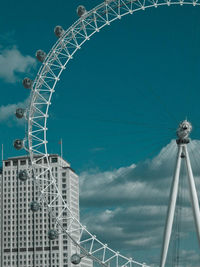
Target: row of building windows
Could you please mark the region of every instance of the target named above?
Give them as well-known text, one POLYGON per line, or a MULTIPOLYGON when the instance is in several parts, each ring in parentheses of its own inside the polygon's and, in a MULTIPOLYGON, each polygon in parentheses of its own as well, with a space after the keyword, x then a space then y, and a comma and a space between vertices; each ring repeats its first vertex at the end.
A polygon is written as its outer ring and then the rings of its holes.
MULTIPOLYGON (((11 266, 13 267, 16 263, 17 262, 13 262, 7 261, 9 262, 4 262, 4 266, 10 267, 11 266), (12 266, 11 264, 12 262, 12 266)), ((19 261, 20 267, 27 267, 27 262, 26 261, 22 262, 24 261, 19 261)), ((38 260, 34 261, 35 264, 36 262, 36 267, 41 267, 41 263, 42 265, 43 263, 42 259, 41 261, 36 261, 38 260), (38 264, 40 265, 37 265, 38 264)), ((45 264, 51 263, 50 259, 49 261, 44 261, 45 264)), ((31 264, 33 263, 30 261, 28 261, 28 264, 30 264, 29 266, 33 267, 32 266, 31 264)), ((54 265, 54 267, 59 267, 59 264, 55 264, 57 265, 54 265)), ((51 262, 54 263, 54 261, 51 262)), ((66 266, 68 265, 63 265, 66 266)))
MULTIPOLYGON (((12 237, 17 239, 17 235, 21 235, 21 236, 25 235, 29 235, 34 234, 34 232, 32 228, 32 226, 30 230, 29 228, 29 231, 20 231, 14 230, 16 231, 4 233, 4 235, 8 237, 13 235, 14 236, 12 237)), ((49 226, 44 224, 42 225, 34 225, 35 233, 39 232, 35 229, 39 229, 43 228, 44 229, 43 232, 46 232, 47 229, 49 229, 49 226)))
MULTIPOLYGON (((11 166, 11 162, 12 164, 12 166, 18 166, 18 160, 15 160, 11 161, 5 161, 4 165, 6 166, 4 167, 8 167, 11 166)), ((19 163, 21 165, 26 165, 26 160, 20 160, 19 163)))
MULTIPOLYGON (((29 217, 27 221, 27 218, 22 218, 25 220, 19 219, 21 220, 16 219, 16 215, 14 218, 11 219, 15 219, 17 220, 12 220, 14 221, 10 222, 11 217, 8 215, 9 216, 4 216, 4 222, 5 222, 7 223, 7 228, 8 226, 8 225, 13 224, 17 224, 19 222, 20 224, 24 224, 22 223, 27 224, 27 223, 29 224, 33 223, 33 220, 29 220, 31 219, 29 217)), ((44 221, 46 220, 42 219, 40 221, 40 226, 44 223, 46 222, 44 221)))
MULTIPOLYGON (((5 244, 4 243, 4 248, 10 248, 10 247, 14 248, 21 247, 21 248, 26 247, 32 247, 32 246, 34 247, 41 246, 42 243, 44 247, 49 246, 49 240, 47 240, 41 239, 40 242, 37 238, 38 241, 35 241, 35 240, 31 242, 26 242, 28 241, 24 239, 24 242, 20 241, 19 243, 19 240, 15 242, 12 240, 6 240, 8 239, 4 240, 5 244)), ((59 241, 57 240, 53 241, 51 241, 51 245, 56 246, 59 244, 59 241)))
MULTIPOLYGON (((36 228, 40 228, 44 225, 49 222, 49 219, 45 219, 41 218, 40 220, 36 220, 32 218, 32 220, 26 220, 26 224, 28 221, 27 229, 32 229, 32 228, 34 224, 36 228)), ((23 225, 18 225, 17 226, 16 221, 13 221, 12 223, 12 227, 8 225, 4 226, 4 231, 9 231, 5 234, 10 235, 11 230, 15 231, 17 229, 21 230, 24 229, 24 225, 22 224, 23 225)), ((45 229, 45 226, 44 227, 45 229)))
MULTIPOLYGON (((12 179, 13 178, 15 178, 17 174, 20 170, 24 170, 25 169, 21 169, 14 171, 15 170, 11 171, 10 170, 8 171, 4 171, 4 179, 5 181, 8 175, 8 180, 11 180, 11 175, 13 175, 12 179)), ((36 169, 35 171, 37 175, 38 172, 42 174, 40 175, 43 177, 49 176, 49 170, 48 169, 44 169, 40 168, 41 169, 36 169), (45 174, 45 172, 48 173, 48 175, 45 174)), ((57 168, 56 166, 55 170, 52 170, 52 174, 56 176, 57 176, 57 168)), ((65 171, 63 174, 62 172, 62 176, 66 176, 66 175, 65 171)))
MULTIPOLYGON (((27 259, 36 258, 48 258, 49 256, 49 252, 48 254, 46 253, 36 253, 32 254, 34 253, 30 254, 30 253, 28 254, 23 254, 25 255, 21 254, 20 255, 16 254, 12 254, 12 256, 10 255, 6 255, 5 253, 4 258, 5 261, 6 259, 9 260, 14 259, 19 257, 21 259, 29 258, 27 259)), ((59 253, 52 253, 52 258, 56 258, 59 257, 59 253)), ((67 256, 65 253, 65 257, 67 256)))
MULTIPOLYGON (((30 159, 23 159, 21 160, 15 160, 5 161, 4 163, 5 167, 16 166, 18 166, 18 164, 22 166, 26 165, 27 164, 31 164, 30 159)), ((36 164, 43 164, 41 163, 47 164, 47 160, 45 157, 43 160, 41 159, 36 160, 36 164)), ((49 159, 50 163, 56 163, 58 162, 58 158, 56 157, 51 157, 53 158, 49 159)))

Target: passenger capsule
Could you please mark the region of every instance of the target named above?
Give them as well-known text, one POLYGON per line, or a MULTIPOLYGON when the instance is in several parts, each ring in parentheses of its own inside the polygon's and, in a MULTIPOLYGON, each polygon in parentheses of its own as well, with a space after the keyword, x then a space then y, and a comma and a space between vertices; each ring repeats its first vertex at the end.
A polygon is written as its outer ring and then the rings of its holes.
POLYGON ((28 179, 28 175, 26 170, 20 170, 18 174, 18 179, 24 182, 28 179))
POLYGON ((31 211, 35 212, 39 211, 40 207, 40 204, 38 202, 34 201, 33 201, 29 204, 31 211))
POLYGON ((43 62, 44 61, 46 57, 46 53, 42 50, 38 50, 36 53, 36 59, 37 57, 38 61, 43 62))
POLYGON ((17 139, 13 142, 15 143, 13 144, 16 150, 21 150, 23 148, 24 144, 23 145, 23 140, 19 139, 17 139))
POLYGON ((58 238, 58 232, 56 230, 52 229, 51 228, 48 232, 48 237, 50 240, 54 240, 58 238))
POLYGON ((26 79, 25 77, 22 83, 23 83, 24 88, 29 89, 31 89, 33 82, 30 78, 26 77, 26 79))
POLYGON ((77 13, 79 17, 83 16, 86 12, 86 10, 84 6, 80 5, 79 7, 78 5, 77 12, 77 13))
POLYGON ((21 108, 17 108, 15 114, 18 119, 20 119, 24 117, 25 110, 21 108))
POLYGON ((71 263, 75 265, 78 265, 81 261, 81 256, 78 254, 73 254, 71 257, 71 263))
POLYGON ((64 31, 62 27, 60 26, 56 26, 54 29, 54 31, 55 35, 59 38, 63 35, 64 31))

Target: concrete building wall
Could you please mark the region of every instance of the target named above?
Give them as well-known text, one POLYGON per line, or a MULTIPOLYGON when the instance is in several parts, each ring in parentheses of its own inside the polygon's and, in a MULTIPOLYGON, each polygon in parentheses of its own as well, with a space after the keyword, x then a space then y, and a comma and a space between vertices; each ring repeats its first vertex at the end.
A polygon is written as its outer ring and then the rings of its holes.
MULTIPOLYGON (((32 184, 32 180, 28 180, 25 182, 20 181, 17 177, 20 170, 26 170, 30 163, 29 157, 19 157, 17 158, 10 158, 3 161, 3 172, 1 182, 1 212, 2 210, 1 222, 2 232, 1 230, 2 252, 2 266, 13 267, 68 267, 72 266, 70 259, 71 255, 76 252, 71 240, 60 235, 58 239, 51 241, 48 238, 48 230, 52 228, 52 222, 47 211, 43 206, 38 212, 33 213, 29 206, 32 201, 37 201, 38 197, 38 194, 34 184, 32 184)), ((49 159, 53 174, 57 181, 60 192, 62 192, 62 196, 67 202, 73 212, 79 220, 79 181, 78 177, 67 162, 57 155, 51 154, 49 159)), ((86 267, 92 267, 92 262, 89 258, 85 266, 85 259, 82 264, 86 267)), ((43 171, 40 165, 35 171, 40 173, 43 171)))

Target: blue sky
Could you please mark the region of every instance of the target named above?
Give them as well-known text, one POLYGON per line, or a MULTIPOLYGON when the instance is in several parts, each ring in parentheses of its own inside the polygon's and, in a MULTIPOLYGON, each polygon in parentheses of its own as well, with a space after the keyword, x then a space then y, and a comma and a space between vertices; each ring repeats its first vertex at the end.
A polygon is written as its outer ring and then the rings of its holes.
MULTIPOLYGON (((60 149, 58 142, 62 137, 64 157, 79 174, 82 187, 81 201, 83 209, 83 218, 95 233, 104 239, 102 231, 97 219, 95 226, 90 223, 95 218, 105 218, 100 224, 105 225, 104 230, 112 226, 121 227, 120 235, 107 235, 109 240, 105 242, 131 256, 134 249, 134 257, 149 262, 158 262, 163 222, 163 211, 166 207, 168 189, 173 171, 173 164, 175 156, 175 143, 170 141, 175 138, 175 132, 179 122, 187 117, 193 124, 192 139, 200 139, 200 112, 199 108, 200 88, 200 56, 199 52, 200 42, 200 7, 184 6, 182 7, 162 7, 140 11, 115 22, 91 38, 74 57, 57 86, 50 111, 48 140, 50 153, 59 153, 60 149), (95 200, 100 186, 102 192, 108 191, 110 198, 100 204, 95 200), (128 179, 132 179, 131 185, 133 190, 117 200, 118 184, 124 193, 130 185, 128 179), (123 218, 134 221, 135 230, 131 229, 129 224, 123 223, 123 218), (166 186, 165 190, 158 181, 161 176, 166 178, 166 186), (150 170, 156 161, 161 162, 155 173, 150 170), (139 219, 151 222, 140 226, 139 219), (149 205, 148 191, 153 203, 149 205), (157 231, 160 237, 152 239, 157 231), (132 232, 129 241, 126 233, 132 232), (163 209, 160 208, 159 202, 163 203, 163 209), (157 194, 162 188, 163 194, 157 194), (137 246, 134 240, 142 244, 137 246), (164 166, 169 166, 171 173, 164 166), (150 245, 153 249, 147 252, 150 245), (145 217, 141 210, 145 210, 145 217), (156 221, 160 222, 155 226, 156 221)), ((1 141, 4 145, 4 157, 19 155, 12 146, 13 139, 24 137, 24 123, 16 120, 13 114, 17 106, 25 105, 30 92, 23 88, 21 81, 26 75, 34 79, 40 65, 35 59, 35 53, 39 48, 48 52, 56 40, 53 30, 56 25, 62 25, 66 30, 77 18, 76 9, 79 4, 85 5, 88 10, 102 2, 98 0, 66 1, 37 1, 33 3, 25 1, 17 2, 13 0, 1 3, 0 28, 0 85, 1 89, 0 118, 1 141)), ((185 237, 192 246, 181 249, 186 258, 198 262, 197 245, 193 245, 193 238, 191 234, 185 237)), ((99 200, 106 199, 105 194, 99 194, 99 200)), ((198 158, 198 152, 194 147, 193 151, 198 158)), ((185 229, 190 229, 190 221, 185 229)), ((197 167, 196 176, 200 176, 197 167)))

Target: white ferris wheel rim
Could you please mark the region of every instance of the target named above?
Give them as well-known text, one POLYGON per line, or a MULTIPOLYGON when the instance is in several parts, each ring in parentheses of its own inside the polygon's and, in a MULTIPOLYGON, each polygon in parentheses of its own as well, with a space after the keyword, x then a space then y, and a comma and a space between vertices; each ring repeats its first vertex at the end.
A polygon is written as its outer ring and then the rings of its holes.
POLYGON ((101 29, 117 19, 121 19, 124 15, 132 14, 137 11, 152 7, 176 5, 200 5, 197 1, 193 0, 189 1, 175 0, 166 1, 164 0, 107 0, 86 13, 67 29, 61 37, 57 41, 47 55, 37 74, 32 87, 30 106, 28 112, 28 149, 30 156, 31 164, 34 175, 34 180, 39 188, 39 201, 47 206, 51 215, 56 219, 55 229, 61 234, 67 234, 79 248, 83 251, 86 256, 90 257, 105 266, 114 259, 116 262, 116 266, 131 267, 134 263, 134 266, 142 266, 149 267, 146 264, 138 262, 131 258, 126 257, 108 247, 96 238, 96 236, 90 233, 73 214, 67 204, 58 188, 49 163, 47 145, 47 126, 48 112, 54 90, 56 85, 60 78, 62 72, 72 57, 90 37, 95 33, 100 31, 101 29), (64 211, 67 211, 69 224, 69 228, 65 229, 61 226, 64 219, 62 215, 64 211), (50 173, 50 178, 46 184, 40 182, 44 173, 50 173), (54 211, 57 209, 56 202, 59 199, 62 204, 60 213, 57 217, 54 211), (36 164, 43 169, 42 173, 35 174, 35 168, 36 164), (72 237, 75 231, 80 232, 80 237, 78 241, 72 237), (79 225, 77 229, 69 229, 74 222, 79 225), (47 164, 43 164, 39 162, 42 158, 46 158, 47 164), (94 245, 95 241, 99 245, 99 249, 95 249, 94 245), (87 239, 81 240, 83 235, 87 235, 87 239), (83 246, 88 243, 88 250, 83 246), (48 196, 51 196, 51 202, 48 201, 48 196), (51 192, 52 186, 56 192, 51 192), (106 253, 109 253, 110 257, 106 257, 106 253), (102 256, 96 254, 102 252, 102 256))

